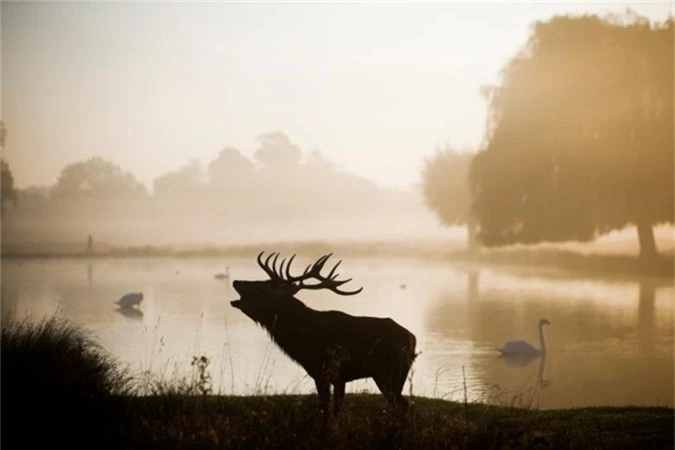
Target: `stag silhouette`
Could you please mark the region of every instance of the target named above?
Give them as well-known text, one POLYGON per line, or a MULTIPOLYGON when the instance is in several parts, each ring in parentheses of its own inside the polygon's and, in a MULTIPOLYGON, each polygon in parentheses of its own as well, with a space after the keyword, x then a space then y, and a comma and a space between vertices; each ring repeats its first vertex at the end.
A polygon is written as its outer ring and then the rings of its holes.
POLYGON ((363 317, 352 316, 339 311, 318 311, 308 307, 293 296, 301 290, 327 289, 344 296, 359 294, 363 288, 353 291, 343 291, 338 288, 352 279, 340 280, 335 272, 341 261, 334 266, 326 277, 320 273, 331 254, 324 255, 311 265, 299 276, 292 276, 290 270, 295 254, 286 262, 284 258, 277 270, 278 253, 272 253, 262 262, 262 251, 257 258, 258 263, 268 276, 270 280, 256 281, 235 280, 232 285, 241 298, 230 303, 266 330, 272 339, 285 354, 302 366, 315 382, 322 406, 325 427, 330 407, 330 385, 333 385, 333 414, 338 415, 343 402, 346 383, 360 378, 372 378, 389 403, 406 409, 408 403, 401 393, 409 371, 415 357, 416 338, 412 333, 389 318, 363 317), (304 284, 311 279, 318 281, 313 284, 304 284))

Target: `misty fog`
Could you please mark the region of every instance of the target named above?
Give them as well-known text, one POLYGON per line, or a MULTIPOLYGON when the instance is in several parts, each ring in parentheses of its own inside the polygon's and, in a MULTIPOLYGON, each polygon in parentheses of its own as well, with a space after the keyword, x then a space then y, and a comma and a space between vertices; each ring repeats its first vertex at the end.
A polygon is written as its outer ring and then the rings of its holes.
POLYGON ((170 245, 175 246, 205 245, 224 246, 280 241, 419 240, 437 239, 449 235, 425 204, 421 190, 384 188, 335 166, 318 151, 303 153, 283 132, 261 135, 255 164, 232 147, 225 147, 216 158, 206 165, 193 161, 156 179, 151 189, 138 182, 132 174, 101 158, 93 158, 67 166, 53 188, 20 190, 16 208, 8 208, 3 219, 3 244, 8 248, 23 246, 45 249, 57 244, 66 249, 81 250, 89 234, 100 249, 106 246, 170 245))

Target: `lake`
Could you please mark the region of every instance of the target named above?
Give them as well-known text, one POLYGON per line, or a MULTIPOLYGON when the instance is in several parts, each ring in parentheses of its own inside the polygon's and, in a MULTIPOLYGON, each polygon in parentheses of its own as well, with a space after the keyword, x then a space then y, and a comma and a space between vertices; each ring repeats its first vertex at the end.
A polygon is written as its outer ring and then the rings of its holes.
MULTIPOLYGON (((478 401, 548 409, 597 405, 673 405, 673 309, 674 291, 672 282, 598 280, 551 272, 509 271, 410 259, 346 258, 341 265, 341 274, 354 280, 342 288, 364 287, 362 294, 344 298, 327 291, 301 291, 296 297, 318 310, 338 309, 354 315, 390 316, 417 336, 419 355, 403 393, 462 401, 478 401), (499 357, 496 349, 506 340, 522 338, 538 346, 538 318, 547 317, 552 324, 545 328, 547 358, 513 362, 499 357)), ((166 377, 190 373, 192 356, 209 356, 214 392, 225 394, 282 393, 314 393, 314 383, 303 370, 278 350, 262 329, 228 303, 238 297, 228 281, 214 279, 214 274, 228 267, 232 279, 262 279, 266 277, 253 258, 161 259, 43 259, 2 261, 2 319, 27 315, 39 317, 56 313, 88 328, 111 353, 134 372, 148 370, 166 377), (121 313, 113 303, 125 293, 141 291, 145 296, 137 313, 121 313)), ((348 383, 348 392, 378 392, 372 380, 348 383)), ((310 261, 297 258, 294 267, 298 270, 310 261)))

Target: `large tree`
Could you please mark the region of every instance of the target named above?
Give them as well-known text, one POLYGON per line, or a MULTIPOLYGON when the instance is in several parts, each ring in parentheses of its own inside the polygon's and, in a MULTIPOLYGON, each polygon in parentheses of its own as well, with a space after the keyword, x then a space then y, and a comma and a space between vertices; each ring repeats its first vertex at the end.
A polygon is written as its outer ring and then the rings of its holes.
POLYGON ((632 224, 637 226, 641 255, 647 259, 656 255, 653 225, 673 222, 673 19, 658 25, 630 13, 619 17, 556 17, 547 22, 536 23, 526 47, 503 69, 501 83, 488 91, 490 108, 486 150, 477 155, 472 165, 471 180, 482 241, 489 245, 574 240, 585 241, 632 224))
POLYGON ((87 160, 68 165, 62 171, 52 193, 53 198, 83 199, 85 198, 106 200, 119 199, 129 199, 142 197, 146 195, 145 186, 135 178, 131 172, 125 172, 118 166, 111 162, 99 157, 95 157, 87 160))
POLYGON ((455 225, 467 225, 469 250, 475 248, 475 229, 474 222, 471 212, 471 200, 468 175, 473 156, 471 152, 458 150, 446 145, 446 147, 438 148, 432 157, 425 160, 422 172, 423 192, 426 204, 436 213, 442 224, 450 226, 455 225))

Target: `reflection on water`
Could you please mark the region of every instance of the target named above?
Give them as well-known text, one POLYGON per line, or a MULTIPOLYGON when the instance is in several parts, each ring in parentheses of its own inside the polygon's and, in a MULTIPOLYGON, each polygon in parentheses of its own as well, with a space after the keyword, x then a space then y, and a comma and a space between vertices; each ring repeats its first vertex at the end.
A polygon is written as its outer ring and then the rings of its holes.
MULTIPOLYGON (((302 292, 297 296, 314 309, 339 309, 351 314, 391 317, 417 335, 420 355, 416 361, 412 383, 414 394, 463 400, 465 384, 469 400, 552 408, 592 405, 673 405, 673 285, 659 286, 652 281, 622 282, 517 276, 500 272, 405 260, 349 259, 343 262, 345 273, 365 287, 362 294, 348 299, 325 292, 302 292), (537 320, 545 316, 554 324, 547 328, 547 357, 521 358, 500 357, 497 347, 514 336, 538 343, 537 320)), ((225 266, 233 279, 261 279, 264 273, 250 259, 118 260, 64 260, 2 261, 2 325, 15 316, 61 314, 92 331, 113 354, 136 370, 166 371, 168 365, 189 371, 193 355, 210 356, 215 391, 241 394, 265 391, 295 393, 315 391, 312 380, 272 344, 266 334, 228 304, 237 297, 230 284, 213 278, 225 266), (126 292, 144 292, 143 308, 117 309, 113 302, 126 292)), ((372 381, 356 381, 347 388, 351 391, 378 391, 372 381)))
POLYGON ((139 308, 133 307, 127 307, 123 306, 116 309, 115 311, 128 318, 134 320, 142 320, 143 316, 143 312, 139 308))
POLYGON ((523 367, 527 366, 536 360, 546 360, 539 355, 531 354, 505 354, 500 356, 509 367, 523 367))
POLYGON ((93 263, 89 262, 91 263, 87 263, 87 278, 89 287, 92 287, 93 279, 93 263))
POLYGON ((656 313, 655 310, 655 286, 653 281, 647 280, 640 283, 639 292, 639 298, 637 324, 637 335, 641 353, 648 353, 653 350, 656 343, 656 327, 654 322, 656 313))

